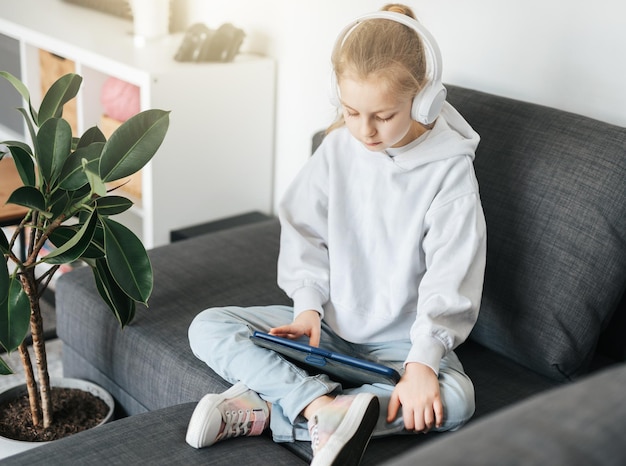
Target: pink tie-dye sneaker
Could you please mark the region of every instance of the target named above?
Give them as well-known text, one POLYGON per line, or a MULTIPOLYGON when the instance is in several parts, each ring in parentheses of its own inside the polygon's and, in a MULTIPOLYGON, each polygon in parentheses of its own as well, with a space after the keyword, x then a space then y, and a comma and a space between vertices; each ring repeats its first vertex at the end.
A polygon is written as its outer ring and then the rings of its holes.
POLYGON ((331 403, 318 410, 309 421, 308 425, 314 457, 311 466, 339 465, 343 466, 358 465, 369 441, 379 415, 379 402, 377 397, 372 394, 361 393, 356 395, 337 396, 331 403))
POLYGON ((221 440, 239 436, 253 436, 260 435, 269 425, 269 409, 267 403, 260 398, 258 394, 249 389, 243 383, 239 382, 221 394, 207 394, 199 402, 194 411, 190 420, 186 436, 186 443, 195 448, 207 447, 221 440))

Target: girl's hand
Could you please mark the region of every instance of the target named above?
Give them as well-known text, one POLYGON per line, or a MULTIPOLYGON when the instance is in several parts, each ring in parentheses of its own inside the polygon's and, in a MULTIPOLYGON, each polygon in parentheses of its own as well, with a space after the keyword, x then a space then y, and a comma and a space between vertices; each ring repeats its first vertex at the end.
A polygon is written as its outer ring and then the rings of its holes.
POLYGON ((402 406, 403 416, 405 428, 409 431, 421 432, 426 433, 434 427, 441 427, 443 420, 443 406, 441 400, 438 378, 431 368, 420 363, 407 363, 404 374, 392 393, 388 408, 387 422, 392 422, 397 416, 400 406, 402 406))
POLYGON ((305 335, 309 337, 309 345, 312 346, 318 347, 320 342, 321 326, 321 321, 320 314, 314 310, 308 310, 299 314, 292 323, 278 327, 270 329, 270 334, 285 338, 296 339, 305 335))

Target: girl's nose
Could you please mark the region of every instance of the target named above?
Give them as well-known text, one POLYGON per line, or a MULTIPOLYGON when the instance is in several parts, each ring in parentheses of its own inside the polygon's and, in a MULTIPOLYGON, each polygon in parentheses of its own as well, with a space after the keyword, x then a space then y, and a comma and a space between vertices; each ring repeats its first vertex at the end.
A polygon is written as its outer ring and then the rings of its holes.
POLYGON ((369 119, 365 118, 364 117, 361 129, 362 135, 365 137, 371 137, 375 135, 376 133, 376 129, 375 127, 369 119))

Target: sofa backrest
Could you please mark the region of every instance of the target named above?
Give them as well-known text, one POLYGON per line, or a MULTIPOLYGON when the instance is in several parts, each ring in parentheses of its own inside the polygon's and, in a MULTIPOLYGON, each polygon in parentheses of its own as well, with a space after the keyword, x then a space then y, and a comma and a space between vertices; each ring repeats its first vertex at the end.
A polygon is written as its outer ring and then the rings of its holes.
POLYGON ((626 129, 571 113, 448 85, 450 103, 455 106, 481 136, 475 163, 488 230, 488 255, 482 306, 472 339, 528 367, 555 379, 571 379, 587 371, 597 346, 622 360, 626 352, 624 295, 626 288, 626 129), (601 334, 605 340, 598 345, 601 334))
MULTIPOLYGON (((448 101, 455 106, 482 137, 476 154, 475 167, 487 223, 487 263, 482 304, 478 321, 470 338, 485 346, 553 379, 569 380, 586 372, 598 352, 610 360, 626 360, 626 210, 626 129, 578 115, 547 107, 448 85, 448 101)), ((324 138, 322 131, 314 134, 312 142, 313 153, 324 138)))

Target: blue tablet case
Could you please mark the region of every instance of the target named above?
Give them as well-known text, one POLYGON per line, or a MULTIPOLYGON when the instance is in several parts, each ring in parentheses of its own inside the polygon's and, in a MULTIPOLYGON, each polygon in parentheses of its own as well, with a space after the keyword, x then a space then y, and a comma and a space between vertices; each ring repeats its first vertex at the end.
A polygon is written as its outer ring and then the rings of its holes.
POLYGON ((263 332, 255 331, 250 338, 257 345, 273 350, 294 361, 305 365, 317 372, 327 373, 331 379, 354 386, 366 384, 381 383, 391 385, 395 385, 401 377, 396 370, 384 365, 315 347, 296 341, 268 334, 263 332))

